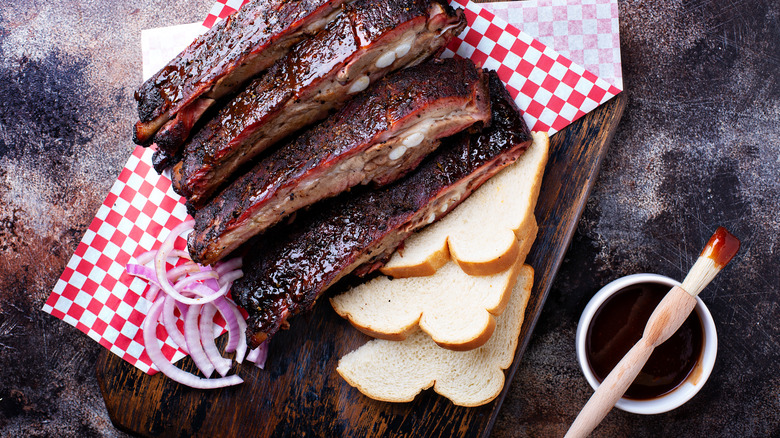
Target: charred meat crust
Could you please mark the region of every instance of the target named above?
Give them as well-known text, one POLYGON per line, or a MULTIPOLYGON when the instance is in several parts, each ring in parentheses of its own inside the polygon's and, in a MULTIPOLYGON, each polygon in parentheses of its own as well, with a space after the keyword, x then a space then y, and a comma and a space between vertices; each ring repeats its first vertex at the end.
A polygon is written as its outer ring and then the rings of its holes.
POLYGON ((203 96, 212 99, 217 99, 231 92, 252 77, 267 68, 286 53, 292 45, 298 42, 308 33, 313 33, 320 29, 329 21, 328 17, 343 4, 345 0, 254 0, 226 19, 214 25, 210 31, 198 38, 167 65, 142 85, 135 95, 138 106, 139 120, 135 127, 134 138, 137 144, 147 145, 151 143, 156 132, 180 112, 199 105, 196 101, 203 96))
POLYGON ((462 11, 455 12, 451 7, 431 0, 359 0, 343 7, 344 13, 314 36, 300 42, 285 56, 223 108, 184 144, 182 160, 172 169, 173 187, 196 208, 204 205, 218 188, 227 184, 233 174, 263 151, 299 129, 324 118, 331 112, 341 107, 353 94, 361 89, 361 80, 375 82, 392 70, 417 63, 442 49, 466 24, 462 11), (385 67, 376 67, 377 58, 399 46, 407 52, 385 67), (410 34, 414 36, 411 41, 406 41, 410 34))
POLYGON ((385 78, 354 98, 340 111, 267 156, 195 214, 195 228, 189 239, 189 250, 194 260, 206 264, 214 263, 251 238, 295 211, 322 199, 333 196, 353 186, 370 182, 389 183, 407 172, 438 145, 437 140, 465 129, 476 122, 490 120, 490 110, 486 76, 469 59, 436 60, 403 70, 385 78), (417 143, 406 143, 412 137, 417 143))
POLYGON ((378 190, 363 188, 326 201, 299 215, 292 224, 280 225, 257 237, 245 246, 244 267, 245 276, 233 284, 232 293, 235 300, 249 312, 247 334, 249 343, 255 347, 286 325, 288 316, 310 310, 319 296, 340 279, 357 269, 364 274, 379 267, 409 234, 429 223, 431 214, 443 216, 486 180, 519 157, 531 143, 530 133, 513 101, 494 72, 490 72, 492 125, 477 133, 469 134, 464 132, 444 140, 442 146, 405 178, 378 190), (443 202, 447 207, 442 214, 443 202))

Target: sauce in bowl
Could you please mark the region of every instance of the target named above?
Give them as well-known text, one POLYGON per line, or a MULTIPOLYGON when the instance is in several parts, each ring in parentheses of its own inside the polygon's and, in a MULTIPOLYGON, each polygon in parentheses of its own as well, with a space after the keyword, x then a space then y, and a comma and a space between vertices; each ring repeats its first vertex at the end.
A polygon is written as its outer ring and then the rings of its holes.
MULTIPOLYGON (((606 299, 595 313, 587 330, 585 340, 585 349, 587 361, 597 380, 601 382, 636 342, 640 340, 646 324, 654 309, 670 289, 670 286, 657 283, 647 282, 625 287, 606 299)), ((697 312, 694 311, 672 337, 656 348, 635 380, 623 396, 626 398, 639 400, 659 397, 672 391, 683 383, 693 371, 702 353, 704 338, 702 324, 697 312)))

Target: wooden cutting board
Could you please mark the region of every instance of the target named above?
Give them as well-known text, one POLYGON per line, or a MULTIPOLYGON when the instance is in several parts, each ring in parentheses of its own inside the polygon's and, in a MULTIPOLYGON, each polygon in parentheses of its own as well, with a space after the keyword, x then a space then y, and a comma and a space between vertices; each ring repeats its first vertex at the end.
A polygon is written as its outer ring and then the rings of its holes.
MULTIPOLYGON (((535 281, 520 336, 521 341, 501 395, 491 403, 477 408, 458 407, 428 389, 410 403, 396 404, 373 401, 344 382, 335 371, 338 359, 363 344, 369 339, 335 314, 326 299, 320 299, 313 313, 294 317, 290 330, 281 332, 273 338, 265 371, 249 365, 237 370, 245 382, 240 386, 211 391, 194 390, 181 386, 160 374, 149 376, 105 350, 98 359, 96 374, 111 420, 119 428, 129 433, 152 437, 205 437, 402 436, 415 437, 488 436, 543 306, 554 278, 570 242, 626 103, 627 96, 622 93, 551 138, 551 152, 536 210, 540 232, 527 261, 535 270, 535 281)), ((188 358, 182 362, 189 371, 196 370, 188 358)))

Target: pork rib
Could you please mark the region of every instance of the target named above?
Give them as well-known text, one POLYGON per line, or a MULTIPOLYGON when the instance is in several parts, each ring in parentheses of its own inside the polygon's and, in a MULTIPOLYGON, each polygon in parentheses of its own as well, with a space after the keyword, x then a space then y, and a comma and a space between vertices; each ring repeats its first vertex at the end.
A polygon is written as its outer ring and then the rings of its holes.
POLYGON ((452 135, 478 122, 486 122, 491 118, 486 76, 468 59, 433 60, 386 77, 358 95, 337 113, 264 158, 250 171, 235 181, 204 207, 195 213, 195 228, 189 239, 189 249, 193 259, 203 264, 212 264, 232 251, 255 235, 261 233, 295 211, 325 198, 334 196, 358 184, 387 184, 408 172, 439 145, 439 139, 452 135))
POLYGON ((189 46, 150 79, 145 82, 135 94, 138 107, 139 120, 134 128, 134 142, 147 146, 156 140, 156 132, 161 131, 158 147, 166 148, 168 142, 176 143, 176 139, 188 134, 193 125, 216 100, 235 91, 249 79, 266 69, 287 53, 290 47, 306 36, 315 33, 337 16, 345 0, 253 0, 226 19, 214 25, 210 31, 199 37, 189 46))
POLYGON ((466 23, 462 10, 455 11, 442 0, 359 0, 343 7, 344 12, 315 36, 301 41, 283 58, 276 63, 260 78, 255 80, 190 139, 184 146, 182 161, 175 165, 172 173, 174 189, 187 198, 192 207, 200 207, 241 166, 255 158, 262 151, 301 128, 324 118, 335 109, 340 108, 353 95, 392 71, 418 63, 446 46, 450 40, 462 30, 466 23))
POLYGON ((492 125, 478 133, 461 133, 442 142, 442 146, 406 177, 379 190, 365 190, 340 196, 317 205, 288 225, 281 225, 251 241, 244 256, 244 276, 233 285, 232 294, 236 301, 249 312, 247 335, 249 344, 256 346, 286 325, 288 316, 310 310, 319 296, 340 279, 357 269, 363 275, 381 266, 398 246, 414 231, 444 216, 486 180, 519 157, 531 143, 530 133, 515 105, 495 73, 490 72, 490 85, 492 108, 492 125))

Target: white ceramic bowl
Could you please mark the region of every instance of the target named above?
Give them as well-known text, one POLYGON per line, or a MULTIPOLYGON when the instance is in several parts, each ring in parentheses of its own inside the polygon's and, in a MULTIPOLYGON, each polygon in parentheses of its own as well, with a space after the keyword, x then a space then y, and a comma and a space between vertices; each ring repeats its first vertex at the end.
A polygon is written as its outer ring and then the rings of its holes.
MULTIPOLYGON (((646 400, 637 400, 622 398, 616 403, 616 407, 625 411, 640 414, 657 414, 672 410, 680 406, 692 398, 705 384, 713 369, 717 351, 717 338, 715 325, 712 317, 702 300, 697 297, 697 303, 695 310, 702 321, 703 335, 703 351, 693 371, 685 381, 671 392, 657 398, 646 400)), ((576 336, 576 350, 580 366, 588 382, 595 389, 600 385, 586 359, 585 345, 587 330, 595 313, 605 300, 616 292, 631 285, 650 282, 663 284, 671 288, 681 284, 675 280, 661 275, 644 273, 631 275, 620 278, 606 285, 593 297, 584 310, 578 324, 576 336)))

